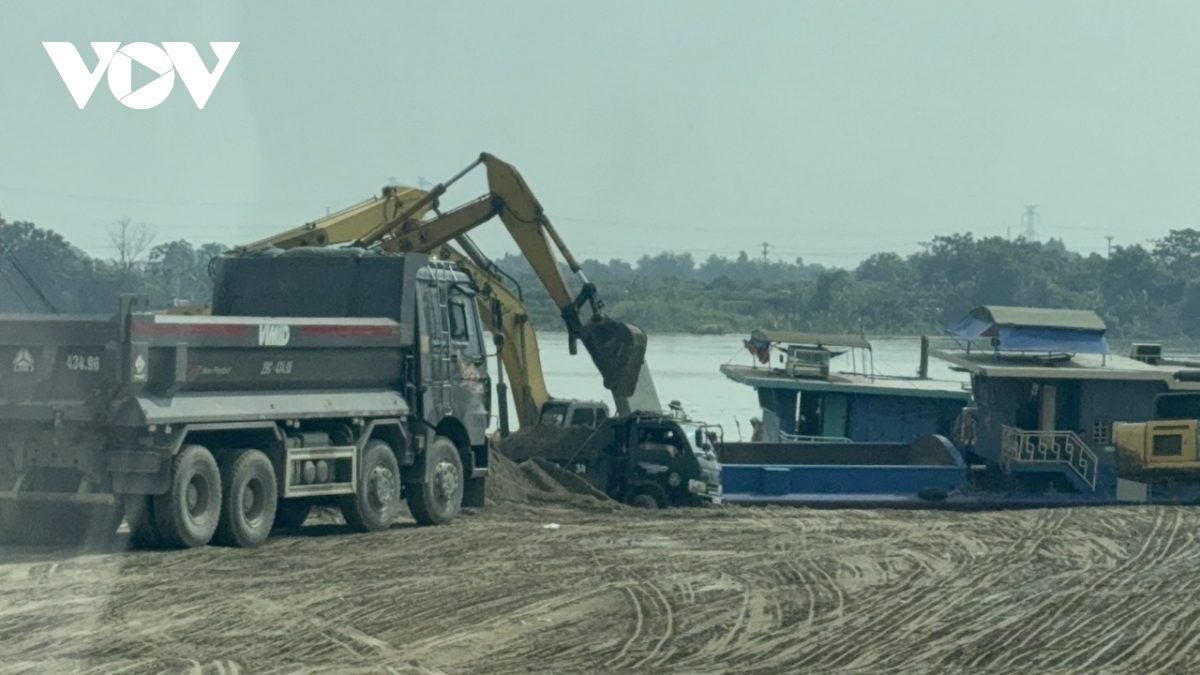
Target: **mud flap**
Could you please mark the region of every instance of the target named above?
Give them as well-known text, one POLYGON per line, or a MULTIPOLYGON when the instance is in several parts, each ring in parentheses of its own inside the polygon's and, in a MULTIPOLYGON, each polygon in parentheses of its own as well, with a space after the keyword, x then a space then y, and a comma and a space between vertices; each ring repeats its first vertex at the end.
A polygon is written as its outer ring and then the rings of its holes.
POLYGON ((644 332, 630 324, 618 322, 605 318, 594 318, 582 327, 579 337, 602 376, 604 386, 617 396, 628 397, 634 395, 642 366, 646 360, 647 338, 644 332))

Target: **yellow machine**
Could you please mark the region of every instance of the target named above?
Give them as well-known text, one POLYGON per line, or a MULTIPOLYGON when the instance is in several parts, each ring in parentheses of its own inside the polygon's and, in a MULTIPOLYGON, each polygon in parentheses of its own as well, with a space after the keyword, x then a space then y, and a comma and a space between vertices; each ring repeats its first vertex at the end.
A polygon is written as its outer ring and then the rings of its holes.
MULTIPOLYGON (((460 264, 483 292, 476 298, 483 318, 491 325, 504 369, 511 381, 518 420, 522 426, 536 425, 542 405, 550 399, 543 375, 535 330, 520 297, 504 283, 504 275, 471 241, 467 232, 495 217, 499 217, 560 310, 568 331, 570 354, 577 353, 577 341, 582 341, 617 404, 617 412, 662 412, 645 359, 647 339, 641 329, 606 318, 596 287, 584 276, 581 267, 546 216, 544 210, 514 167, 486 153, 450 179, 428 191, 396 186, 384 188, 380 196, 308 224, 231 251, 228 255, 245 255, 266 249, 347 244, 398 253, 425 253, 460 264), (481 164, 487 169, 489 193, 443 214, 437 201, 449 187, 481 164), (581 293, 573 297, 555 252, 555 248, 581 283, 581 293), (586 322, 580 312, 586 304, 591 312, 586 322)), ((208 313, 208 307, 182 307, 169 311, 187 314, 208 313)), ((502 381, 498 386, 502 411, 505 406, 505 389, 502 381)))
POLYGON ((1157 420, 1137 423, 1113 423, 1113 440, 1124 466, 1129 470, 1139 470, 1160 472, 1175 470, 1195 471, 1200 468, 1200 459, 1197 455, 1197 442, 1199 422, 1195 420, 1157 420))

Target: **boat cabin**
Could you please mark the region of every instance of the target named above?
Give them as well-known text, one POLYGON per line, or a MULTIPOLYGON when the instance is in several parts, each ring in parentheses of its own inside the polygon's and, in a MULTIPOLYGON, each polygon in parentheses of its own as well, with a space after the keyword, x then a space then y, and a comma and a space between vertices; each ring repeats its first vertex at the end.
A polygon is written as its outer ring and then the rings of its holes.
POLYGON ((743 344, 752 357, 749 365, 723 364, 720 371, 733 381, 755 388, 762 413, 761 436, 755 440, 766 442, 843 442, 874 443, 907 442, 929 434, 948 436, 970 397, 965 381, 934 380, 927 375, 927 354, 923 351, 922 366, 915 377, 891 376, 875 373, 872 344, 863 337, 757 330, 743 344))
POLYGON ((970 374, 973 403, 952 438, 968 458, 1022 477, 1027 485, 1040 473, 1055 489, 1085 492, 1116 487, 1113 423, 1158 419, 1195 419, 1200 413, 1200 369, 1162 358, 1158 346, 1137 344, 1129 357, 1110 353, 1104 322, 1093 312, 1084 311, 984 306, 977 308, 948 331, 958 344, 954 350, 931 350, 931 354, 970 374))

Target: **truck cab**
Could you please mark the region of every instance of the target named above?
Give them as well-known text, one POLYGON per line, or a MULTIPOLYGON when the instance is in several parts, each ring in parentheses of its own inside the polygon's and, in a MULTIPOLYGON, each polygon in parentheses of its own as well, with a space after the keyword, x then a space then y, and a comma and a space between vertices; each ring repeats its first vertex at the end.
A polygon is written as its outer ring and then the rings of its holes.
POLYGON ((611 417, 603 402, 562 399, 552 399, 543 406, 539 424, 563 429, 562 440, 552 445, 519 443, 507 446, 501 441, 501 451, 511 459, 520 462, 535 458, 549 461, 581 477, 615 500, 645 508, 662 508, 722 503, 721 474, 710 427, 682 416, 648 413, 611 417))
POLYGON ((636 415, 629 418, 618 434, 618 442, 610 447, 624 470, 614 477, 616 483, 611 489, 621 494, 625 502, 638 506, 653 508, 721 503, 720 467, 713 444, 703 425, 694 421, 657 415, 636 415))
POLYGON ((543 405, 539 417, 538 424, 557 427, 584 426, 595 429, 610 418, 610 410, 605 402, 574 399, 550 399, 543 405))

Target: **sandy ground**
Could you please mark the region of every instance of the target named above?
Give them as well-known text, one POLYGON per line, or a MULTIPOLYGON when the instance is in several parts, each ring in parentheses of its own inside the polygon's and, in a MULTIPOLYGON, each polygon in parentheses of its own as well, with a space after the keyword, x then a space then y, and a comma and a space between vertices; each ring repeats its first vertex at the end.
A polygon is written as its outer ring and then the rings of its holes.
POLYGON ((0 548, 0 673, 580 673, 603 672, 692 673, 934 672, 973 673, 1123 672, 1144 674, 1200 672, 1200 510, 1174 508, 1104 508, 971 514, 917 512, 718 508, 655 512, 506 504, 469 514, 451 526, 421 529, 403 521, 384 534, 350 535, 331 525, 311 525, 253 551, 212 547, 178 552, 120 552, 69 556, 32 549, 0 548))

